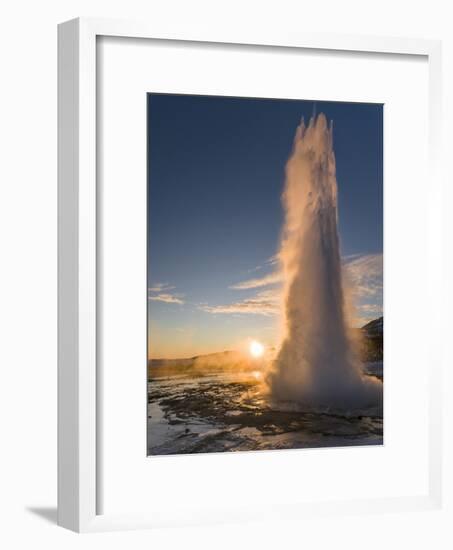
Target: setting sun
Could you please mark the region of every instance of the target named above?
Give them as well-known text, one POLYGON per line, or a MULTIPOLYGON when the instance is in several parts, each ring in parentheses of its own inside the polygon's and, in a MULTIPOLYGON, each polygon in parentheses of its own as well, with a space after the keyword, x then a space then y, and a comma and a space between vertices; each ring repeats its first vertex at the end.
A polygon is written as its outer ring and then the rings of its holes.
POLYGON ((255 340, 252 340, 249 347, 250 354, 255 358, 258 358, 262 356, 264 352, 264 346, 259 342, 255 340))

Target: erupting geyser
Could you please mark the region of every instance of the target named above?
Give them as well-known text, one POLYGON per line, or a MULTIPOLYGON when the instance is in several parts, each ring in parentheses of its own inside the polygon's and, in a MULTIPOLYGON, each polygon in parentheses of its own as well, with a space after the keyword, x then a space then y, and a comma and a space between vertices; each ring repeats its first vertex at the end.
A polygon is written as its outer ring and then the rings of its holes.
POLYGON ((332 126, 328 127, 324 113, 311 119, 307 128, 302 120, 296 131, 292 153, 286 165, 286 179, 283 197, 285 220, 279 256, 284 276, 285 337, 268 379, 272 396, 278 400, 293 401, 311 407, 326 407, 347 410, 378 405, 382 399, 382 383, 363 375, 346 320, 337 220, 337 188, 332 126))

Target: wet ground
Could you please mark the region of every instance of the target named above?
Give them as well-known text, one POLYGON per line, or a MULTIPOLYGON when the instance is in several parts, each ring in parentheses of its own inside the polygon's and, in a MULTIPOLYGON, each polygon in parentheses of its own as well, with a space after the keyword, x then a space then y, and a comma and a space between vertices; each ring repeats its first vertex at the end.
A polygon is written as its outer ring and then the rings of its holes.
MULTIPOLYGON (((171 374, 167 376, 163 369, 153 369, 148 386, 148 454, 159 455, 235 451, 366 445, 380 445, 383 441, 383 420, 381 411, 351 411, 347 415, 323 411, 312 412, 298 410, 296 405, 288 403, 272 404, 263 391, 262 372, 210 372, 205 375, 198 373, 171 374)), ((365 371, 370 375, 382 378, 382 363, 366 364, 365 371)))

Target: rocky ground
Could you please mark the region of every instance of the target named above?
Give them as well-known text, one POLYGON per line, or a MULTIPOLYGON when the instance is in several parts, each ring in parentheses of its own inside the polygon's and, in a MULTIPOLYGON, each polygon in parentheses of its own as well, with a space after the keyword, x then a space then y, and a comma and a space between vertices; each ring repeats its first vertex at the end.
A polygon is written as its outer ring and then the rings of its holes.
MULTIPOLYGON (((276 404, 271 402, 263 391, 262 373, 254 371, 242 372, 210 372, 205 375, 187 372, 181 375, 173 374, 167 376, 163 370, 154 369, 150 374, 148 402, 148 453, 152 455, 233 451, 368 445, 379 445, 383 443, 383 425, 382 410, 368 411, 351 411, 347 414, 337 414, 327 411, 304 411, 291 404, 276 404)), ((382 363, 371 363, 364 368, 367 374, 382 379, 382 363)))

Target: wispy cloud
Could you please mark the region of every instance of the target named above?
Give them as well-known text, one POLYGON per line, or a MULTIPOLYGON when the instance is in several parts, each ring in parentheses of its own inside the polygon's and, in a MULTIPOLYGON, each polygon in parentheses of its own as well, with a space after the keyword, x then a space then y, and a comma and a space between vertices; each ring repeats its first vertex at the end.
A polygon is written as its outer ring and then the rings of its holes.
MULTIPOLYGON (((353 254, 343 258, 343 268, 345 276, 348 281, 354 295, 358 297, 372 297, 382 292, 383 266, 383 258, 382 254, 371 254, 367 255, 353 254)), ((274 271, 263 276, 249 279, 233 284, 228 288, 239 290, 245 290, 265 287, 271 285, 282 282, 284 276, 278 271, 274 271)), ((278 261, 278 256, 273 256, 266 261, 266 264, 275 265, 278 261)))
POLYGON ((378 304, 363 304, 359 306, 359 310, 364 313, 366 314, 377 315, 382 315, 383 310, 382 305, 378 304))
POLYGON ((355 316, 353 322, 354 326, 360 327, 364 325, 370 321, 379 317, 383 315, 383 310, 382 305, 378 304, 357 304, 355 311, 355 316))
MULTIPOLYGON (((251 268, 246 271, 248 273, 254 273, 261 270, 266 269, 266 270, 278 264, 278 255, 274 255, 269 258, 263 261, 263 263, 259 265, 257 265, 251 268)), ((240 286, 237 287, 237 288, 241 289, 244 287, 240 286)), ((232 288, 236 288, 234 285, 233 287, 229 287, 232 288)), ((238 283, 238 285, 240 285, 243 283, 238 283)))
POLYGON ((265 290, 257 293, 255 296, 229 304, 213 305, 202 305, 198 308, 208 313, 217 314, 247 314, 264 315, 266 316, 275 315, 279 310, 280 293, 269 290, 265 290))
POLYGON ((246 272, 249 273, 253 273, 258 271, 264 268, 263 267, 262 265, 258 265, 254 267, 247 270, 246 272))
POLYGON ((157 301, 161 302, 178 304, 182 304, 186 303, 180 298, 174 295, 165 293, 161 293, 153 296, 149 296, 149 300, 153 301, 157 301))
POLYGON ((360 326, 377 317, 383 315, 383 254, 356 255, 358 254, 343 258, 343 271, 345 280, 354 302, 356 315, 355 324, 360 326))
POLYGON ((167 291, 175 289, 175 287, 170 285, 167 283, 156 283, 149 287, 148 290, 150 292, 158 292, 167 291))
POLYGON ((279 255, 277 254, 275 254, 269 258, 264 262, 269 265, 274 265, 278 264, 279 259, 279 255))
POLYGON ((349 257, 345 258, 343 268, 346 279, 354 298, 371 298, 381 296, 383 288, 383 254, 369 254, 349 257))
MULTIPOLYGON (((282 274, 277 271, 272 271, 272 272, 262 276, 249 279, 235 283, 229 286, 230 289, 239 290, 247 290, 265 287, 282 282, 282 274)), ((257 266, 248 270, 248 273, 252 273, 263 269, 267 271, 270 269, 275 269, 275 267, 278 263, 278 255, 276 254, 263 261, 262 265, 257 266)))
POLYGON ((262 277, 250 279, 231 285, 230 289, 243 290, 258 288, 281 282, 282 281, 282 277, 281 273, 277 272, 273 272, 262 277))
POLYGON ((148 289, 149 294, 148 299, 151 301, 155 301, 173 304, 184 304, 183 295, 170 292, 176 288, 166 283, 156 283, 151 286, 148 289))
MULTIPOLYGON (((355 254, 343 258, 343 271, 356 306, 357 313, 366 320, 382 314, 382 301, 383 259, 382 254, 365 255, 355 254)), ((263 276, 245 280, 231 285, 229 289, 240 290, 256 290, 256 294, 250 297, 227 304, 212 305, 208 304, 199 304, 198 308, 203 311, 214 314, 250 314, 271 316, 279 313, 281 302, 280 287, 273 287, 278 283, 283 283, 283 274, 275 270, 263 276)), ((264 265, 274 265, 279 261, 276 256, 266 261, 264 265)))

